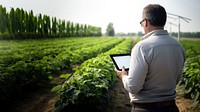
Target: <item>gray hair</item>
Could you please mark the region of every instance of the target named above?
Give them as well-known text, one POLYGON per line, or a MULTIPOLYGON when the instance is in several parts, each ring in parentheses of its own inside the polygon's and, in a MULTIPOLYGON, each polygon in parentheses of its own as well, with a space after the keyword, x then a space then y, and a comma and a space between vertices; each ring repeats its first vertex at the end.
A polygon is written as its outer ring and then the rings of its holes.
POLYGON ((156 26, 161 26, 163 27, 165 25, 167 16, 165 9, 161 5, 157 4, 150 4, 146 6, 143 10, 143 18, 148 20, 151 25, 156 26))

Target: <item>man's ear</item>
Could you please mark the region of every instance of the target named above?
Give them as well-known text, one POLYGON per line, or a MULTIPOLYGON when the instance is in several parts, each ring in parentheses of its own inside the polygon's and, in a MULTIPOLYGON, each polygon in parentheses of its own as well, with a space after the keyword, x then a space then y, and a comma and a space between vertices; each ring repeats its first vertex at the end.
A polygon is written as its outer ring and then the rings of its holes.
POLYGON ((144 25, 144 27, 147 27, 149 23, 145 18, 144 25))

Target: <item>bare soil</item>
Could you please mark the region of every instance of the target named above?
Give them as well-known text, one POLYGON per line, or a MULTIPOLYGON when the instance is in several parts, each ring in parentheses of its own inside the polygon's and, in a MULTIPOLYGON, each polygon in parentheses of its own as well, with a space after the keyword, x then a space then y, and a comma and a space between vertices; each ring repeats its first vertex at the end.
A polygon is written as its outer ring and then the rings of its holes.
MULTIPOLYGON (((28 95, 22 100, 19 99, 19 100, 14 101, 8 106, 5 108, 1 109, 0 108, 1 112, 55 112, 55 108, 54 105, 58 98, 55 93, 52 93, 51 91, 51 87, 52 89, 53 85, 42 88, 38 89, 40 90, 35 91, 29 95, 28 95)), ((109 93, 110 97, 108 105, 104 112, 130 112, 132 106, 129 99, 128 92, 124 89, 121 81, 119 79, 113 88, 112 87, 109 93)), ((190 99, 185 98, 179 87, 178 87, 177 91, 177 95, 176 102, 180 111, 181 112, 200 112, 200 108, 194 108, 192 105, 192 100, 190 99)), ((60 79, 58 79, 57 79, 53 81, 55 81, 60 79)), ((51 82, 54 83, 56 82, 51 82)))
MULTIPOLYGON (((105 112, 130 112, 132 104, 128 102, 131 100, 129 98, 128 93, 124 88, 122 82, 118 80, 115 86, 110 93, 111 98, 105 112)), ((180 111, 181 112, 200 112, 200 108, 199 105, 196 107, 193 106, 193 101, 191 99, 187 98, 185 98, 184 93, 182 91, 181 87, 177 86, 177 92, 176 103, 180 111)))

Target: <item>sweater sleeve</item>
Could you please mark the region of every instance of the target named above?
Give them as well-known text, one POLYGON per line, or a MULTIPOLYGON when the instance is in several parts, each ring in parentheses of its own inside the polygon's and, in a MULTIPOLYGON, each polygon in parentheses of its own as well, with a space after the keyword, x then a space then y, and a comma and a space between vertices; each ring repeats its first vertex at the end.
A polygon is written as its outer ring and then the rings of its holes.
POLYGON ((131 59, 129 71, 128 76, 126 76, 122 77, 122 81, 125 89, 129 92, 133 94, 135 94, 139 92, 143 87, 147 73, 148 73, 148 63, 146 61, 145 57, 144 52, 141 46, 135 45, 135 46, 132 50, 131 55, 131 59))

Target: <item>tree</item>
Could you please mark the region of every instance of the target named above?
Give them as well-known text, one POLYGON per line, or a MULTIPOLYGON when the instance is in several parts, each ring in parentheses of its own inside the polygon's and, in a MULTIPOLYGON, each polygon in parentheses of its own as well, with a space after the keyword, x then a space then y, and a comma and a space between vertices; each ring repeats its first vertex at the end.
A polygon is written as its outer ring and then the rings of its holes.
MULTIPOLYGON (((44 33, 44 26, 43 19, 41 14, 39 14, 38 19, 38 27, 37 25, 38 29, 37 27, 38 31, 39 36, 41 36, 42 37, 44 33)), ((32 22, 29 22, 29 26, 30 24, 32 22)))
POLYGON ((79 23, 76 23, 75 26, 75 36, 78 37, 79 37, 79 32, 80 30, 79 23))
POLYGON ((66 25, 65 20, 62 20, 61 26, 62 34, 61 32, 62 37, 66 36, 66 32, 65 23, 66 25))
POLYGON ((62 35, 62 23, 61 19, 59 19, 57 25, 58 23, 58 36, 61 37, 62 35))
POLYGON ((14 8, 11 8, 9 16, 9 19, 10 23, 9 21, 10 27, 10 31, 14 34, 15 34, 16 28, 15 27, 15 22, 16 24, 15 20, 16 22, 15 18, 15 14, 14 11, 15 13, 14 8))
POLYGON ((52 17, 52 36, 54 36, 55 37, 57 33, 57 21, 55 16, 53 19, 52 17))
POLYGON ((47 15, 43 15, 43 19, 44 29, 44 35, 47 36, 48 36, 50 24, 50 21, 47 19, 49 19, 47 15))
POLYGON ((142 31, 139 31, 137 34, 137 36, 143 36, 144 34, 143 35, 142 31))
POLYGON ((70 30, 70 23, 71 25, 70 21, 67 21, 66 31, 67 33, 67 37, 70 37, 71 35, 71 31, 70 33, 71 28, 70 30))
POLYGON ((21 9, 20 12, 20 20, 21 24, 20 29, 21 33, 23 33, 24 35, 25 31, 25 13, 23 9, 21 9))
POLYGON ((84 25, 82 24, 80 25, 79 36, 82 37, 84 36, 84 25))
MULTIPOLYGON (((28 28, 29 26, 29 31, 32 35, 35 31, 34 28, 35 30, 34 21, 34 15, 32 10, 31 10, 28 15, 28 20, 29 24, 28 28)), ((40 13, 39 18, 41 24, 39 25, 42 25, 42 20, 40 19, 42 19, 42 15, 40 13)), ((40 26, 42 27, 44 26, 40 26)))
POLYGON ((115 35, 114 26, 113 28, 113 23, 109 23, 106 30, 106 35, 109 36, 114 36, 115 35))
POLYGON ((84 28, 84 34, 82 35, 87 36, 88 36, 87 29, 87 25, 85 23, 84 28))
POLYGON ((74 25, 72 21, 71 24, 71 36, 74 36, 74 25))
POLYGON ((95 36, 102 36, 101 29, 101 27, 97 27, 97 35, 95 36))
MULTIPOLYGON (((10 12, 7 13, 7 12, 6 8, 1 5, 0 6, 0 39, 16 39, 35 38, 54 37, 60 37, 58 36, 67 37, 73 37, 78 36, 76 37, 89 36, 101 36, 101 28, 99 27, 88 25, 84 25, 79 23, 75 23, 68 21, 58 19, 55 17, 51 18, 47 15, 41 15, 43 14, 35 15, 34 15, 32 10, 29 12, 19 8, 13 9, 15 8, 11 8, 10 12)), ((113 25, 114 24, 111 25, 113 29, 113 25)))
POLYGON ((7 21, 6 8, 3 8, 0 4, 0 32, 3 33, 6 31, 7 25, 6 26, 7 21))

